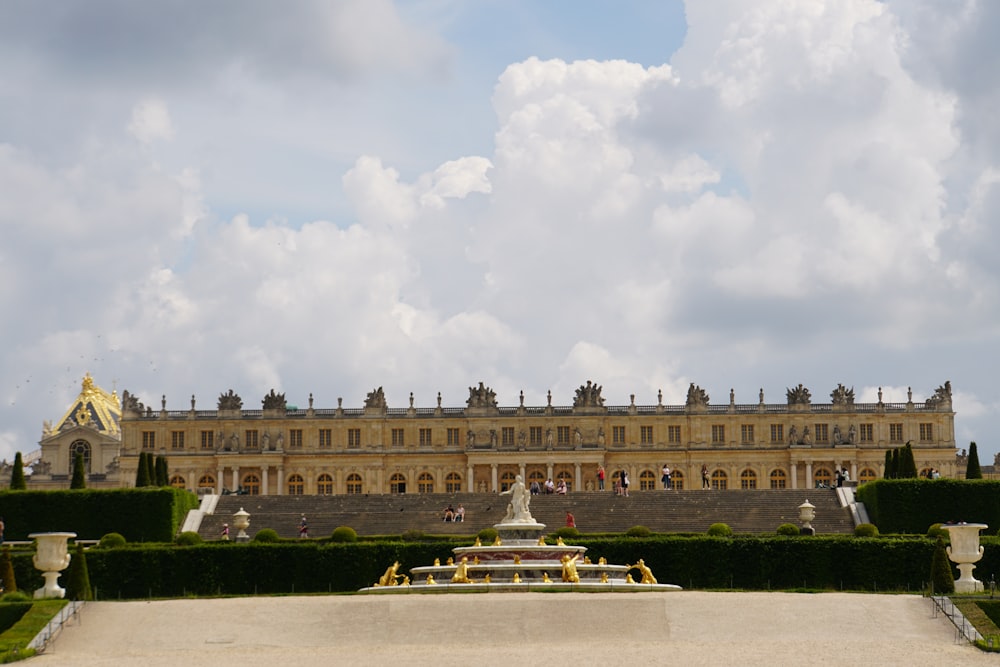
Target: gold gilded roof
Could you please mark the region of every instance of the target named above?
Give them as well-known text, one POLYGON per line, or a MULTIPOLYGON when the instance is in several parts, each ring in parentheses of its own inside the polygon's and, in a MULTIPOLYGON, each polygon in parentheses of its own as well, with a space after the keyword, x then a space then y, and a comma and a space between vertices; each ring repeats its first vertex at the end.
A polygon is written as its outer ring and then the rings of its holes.
POLYGON ((119 421, 121 417, 121 405, 116 392, 109 393, 97 386, 88 372, 83 379, 81 392, 53 429, 45 429, 51 434, 55 434, 66 428, 81 426, 93 428, 99 432, 111 435, 119 435, 119 421))

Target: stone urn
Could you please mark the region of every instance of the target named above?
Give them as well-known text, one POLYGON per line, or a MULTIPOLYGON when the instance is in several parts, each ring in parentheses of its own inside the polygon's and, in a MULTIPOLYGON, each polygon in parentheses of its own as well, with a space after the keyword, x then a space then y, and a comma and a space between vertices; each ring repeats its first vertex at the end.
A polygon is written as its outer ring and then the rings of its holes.
POLYGON ((805 502, 798 506, 799 514, 799 518, 802 523, 801 534, 810 535, 815 535, 815 530, 810 523, 816 518, 815 509, 815 505, 811 504, 807 499, 805 502))
POLYGON ((977 566, 973 565, 983 557, 984 547, 980 545, 980 530, 988 528, 988 524, 976 523, 960 523, 956 524, 943 524, 941 527, 949 531, 951 545, 947 547, 947 553, 950 559, 957 564, 961 576, 955 582, 955 593, 971 593, 984 591, 983 583, 973 578, 972 571, 977 566))
POLYGON ((33 558, 33 565, 44 574, 45 584, 34 592, 34 598, 38 599, 47 598, 65 598, 65 590, 58 585, 58 580, 61 571, 68 567, 72 556, 68 552, 68 539, 77 537, 75 532, 48 532, 46 533, 34 533, 27 535, 36 541, 36 552, 33 558))
POLYGON ((236 538, 236 542, 248 542, 250 539, 246 531, 250 524, 250 514, 241 507, 239 511, 233 514, 233 519, 232 526, 238 530, 236 538))

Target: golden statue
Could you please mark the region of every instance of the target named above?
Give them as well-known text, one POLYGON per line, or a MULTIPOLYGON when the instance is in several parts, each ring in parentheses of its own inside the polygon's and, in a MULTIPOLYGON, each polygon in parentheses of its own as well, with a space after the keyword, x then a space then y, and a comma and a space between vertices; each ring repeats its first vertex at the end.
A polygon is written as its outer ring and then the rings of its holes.
POLYGON ((446 562, 447 565, 449 566, 454 565, 454 561, 452 557, 449 557, 446 562))
POLYGON ((468 557, 464 556, 459 563, 451 580, 454 583, 475 583, 468 575, 468 557))
POLYGON ((479 536, 477 536, 474 545, 476 547, 480 547, 482 546, 481 541, 479 536))
POLYGON ((432 574, 428 574, 426 581, 427 586, 428 585, 434 585, 437 583, 434 579, 432 574))
POLYGON ((592 564, 592 562, 589 556, 585 556, 584 559, 584 564, 592 564))
POLYGON ((565 546, 565 545, 561 536, 558 536, 557 539, 556 545, 559 546, 565 546))
POLYGON ((393 565, 389 567, 375 585, 376 586, 394 586, 398 585, 397 578, 405 575, 398 575, 397 573, 400 564, 397 560, 393 565))
POLYGON ((639 559, 635 565, 630 566, 630 568, 638 569, 642 575, 641 579, 641 583, 646 584, 657 584, 657 581, 648 566, 646 566, 643 559, 639 559))
POLYGON ((521 564, 521 558, 519 554, 515 554, 513 558, 514 565, 515 564, 521 564))
POLYGON ((520 576, 518 572, 513 575, 513 579, 512 583, 516 584, 520 584, 521 582, 520 576))
POLYGON ((576 562, 579 557, 579 553, 571 557, 567 554, 565 554, 561 557, 562 569, 562 582, 580 583, 580 578, 577 571, 576 562))
POLYGON ((488 572, 484 577, 483 582, 488 584, 491 583, 491 576, 488 572))
POLYGON ((539 536, 538 545, 541 546, 545 546, 546 544, 545 538, 544 534, 539 536))
POLYGON ((543 580, 542 578, 543 583, 552 583, 550 578, 547 572, 543 572, 543 580))
POLYGON ((400 585, 403 586, 410 586, 410 579, 408 575, 403 575, 403 579, 400 585))
POLYGON ((478 556, 475 556, 474 558, 474 562, 477 566, 478 565, 480 564, 480 560, 478 556))
POLYGON ((602 556, 602 557, 599 558, 598 564, 602 565, 606 565, 607 563, 606 558, 602 556))
POLYGON ((440 566, 440 560, 439 558, 435 558, 433 564, 435 566, 440 566))
POLYGON ((502 542, 500 537, 498 533, 492 545, 493 546, 502 546, 502 542))
POLYGON ((609 580, 607 572, 602 572, 600 582, 603 583, 609 583, 609 580))
POLYGON ((626 577, 626 583, 629 584, 634 584, 635 582, 632 577, 630 573, 628 573, 626 577))

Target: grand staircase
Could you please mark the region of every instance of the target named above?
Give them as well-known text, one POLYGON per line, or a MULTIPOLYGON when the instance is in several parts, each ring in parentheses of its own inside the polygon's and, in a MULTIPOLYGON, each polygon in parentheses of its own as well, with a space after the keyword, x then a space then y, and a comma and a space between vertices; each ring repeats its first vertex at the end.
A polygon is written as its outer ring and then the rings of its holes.
MULTIPOLYGON (((853 533, 854 523, 848 508, 841 507, 834 489, 737 490, 633 491, 629 497, 619 497, 610 492, 577 492, 566 495, 533 495, 530 510, 535 520, 548 526, 549 532, 566 525, 566 512, 572 512, 580 532, 622 532, 640 524, 656 532, 704 533, 713 522, 727 523, 736 533, 773 533, 781 523, 800 524, 798 506, 807 500, 816 506, 816 519, 811 523, 818 533, 853 533)), ((350 526, 362 535, 392 535, 414 530, 430 534, 472 535, 501 521, 509 498, 495 494, 457 493, 447 494, 334 495, 326 496, 269 496, 229 495, 220 497, 213 515, 205 516, 198 531, 205 540, 218 540, 224 521, 232 525, 232 515, 242 508, 250 514, 249 536, 264 528, 273 528, 281 537, 296 537, 302 515, 307 517, 310 537, 328 537, 337 526, 350 526), (465 507, 466 517, 463 523, 443 522, 443 511, 448 504, 465 507)))

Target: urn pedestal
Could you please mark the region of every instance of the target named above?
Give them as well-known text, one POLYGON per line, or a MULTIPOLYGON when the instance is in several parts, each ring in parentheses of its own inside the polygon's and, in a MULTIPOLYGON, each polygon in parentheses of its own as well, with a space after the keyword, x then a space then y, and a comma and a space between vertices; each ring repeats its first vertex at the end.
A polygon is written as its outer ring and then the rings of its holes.
POLYGON ((973 565, 983 557, 984 547, 979 544, 980 530, 988 528, 988 524, 976 523, 961 523, 957 524, 943 524, 941 527, 949 531, 951 545, 947 549, 947 553, 950 559, 957 564, 961 576, 955 580, 955 593, 969 593, 980 592, 984 590, 982 582, 973 578, 972 571, 977 566, 973 565))
POLYGON ((68 552, 68 539, 77 537, 75 532, 49 532, 47 533, 34 533, 27 535, 36 541, 36 552, 33 558, 34 567, 43 572, 45 584, 34 592, 34 598, 38 599, 47 598, 65 598, 65 590, 58 585, 58 580, 61 571, 68 567, 72 556, 68 552))

